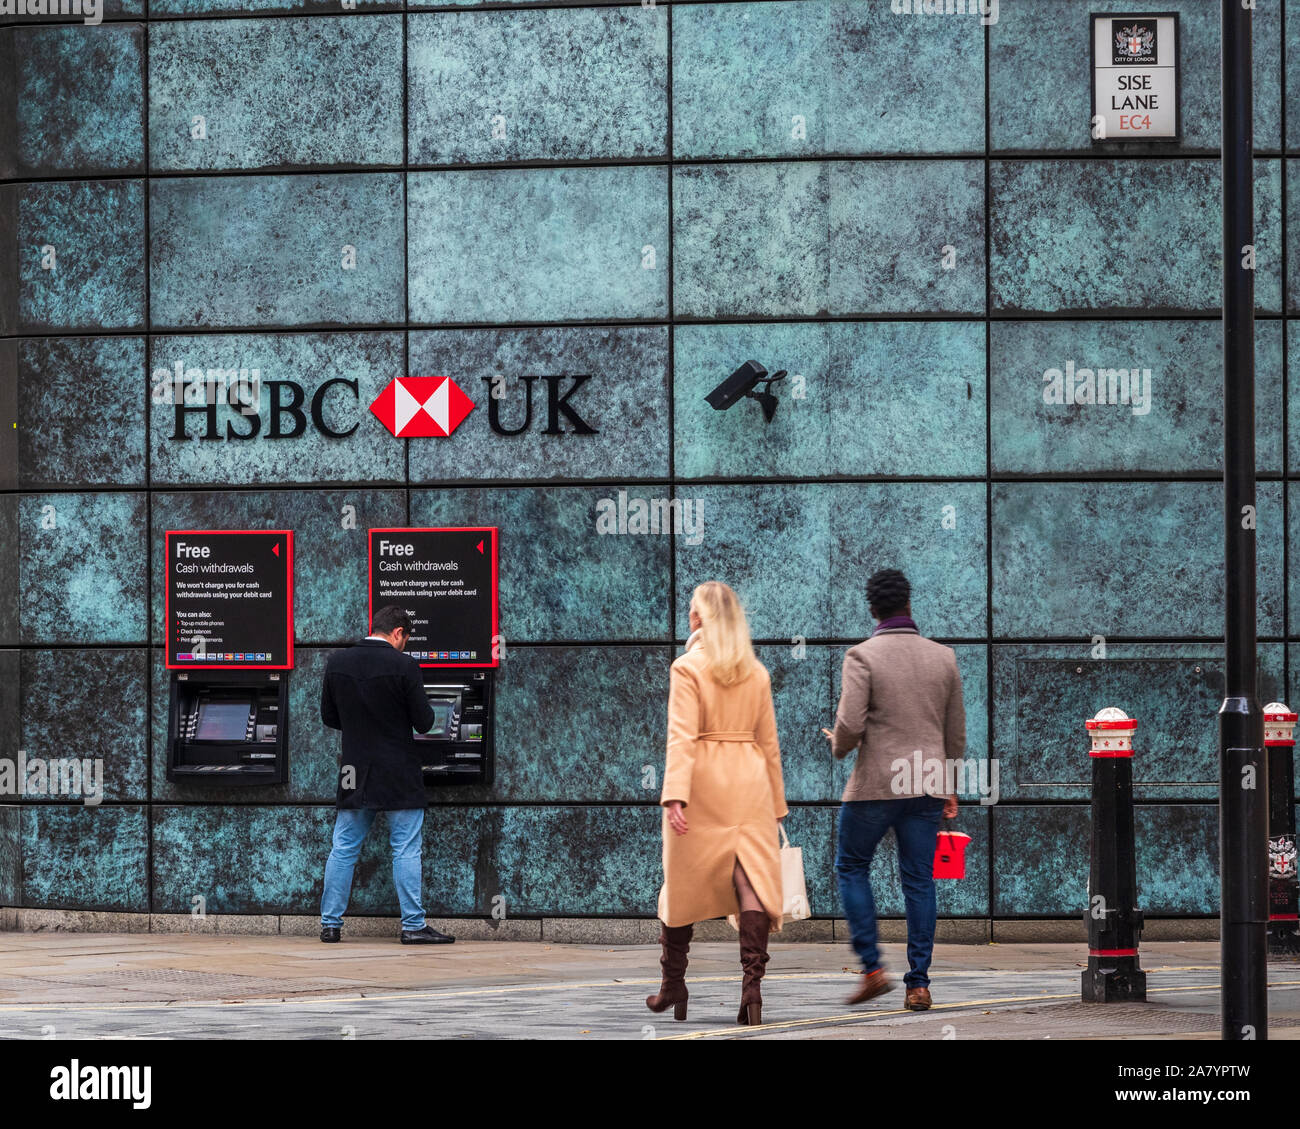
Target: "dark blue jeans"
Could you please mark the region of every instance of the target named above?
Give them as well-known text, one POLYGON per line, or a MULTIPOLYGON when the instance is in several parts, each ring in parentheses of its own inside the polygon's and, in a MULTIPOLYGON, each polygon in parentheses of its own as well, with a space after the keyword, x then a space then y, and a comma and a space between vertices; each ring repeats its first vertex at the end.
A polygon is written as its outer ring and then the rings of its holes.
POLYGON ((845 802, 840 809, 836 871, 842 903, 852 936, 852 945, 866 973, 879 967, 876 915, 869 871, 877 846, 889 828, 893 826, 897 842, 898 862, 906 909, 909 971, 903 976, 906 987, 929 986, 928 968, 931 960, 937 916, 933 867, 943 799, 924 796, 889 800, 845 802))

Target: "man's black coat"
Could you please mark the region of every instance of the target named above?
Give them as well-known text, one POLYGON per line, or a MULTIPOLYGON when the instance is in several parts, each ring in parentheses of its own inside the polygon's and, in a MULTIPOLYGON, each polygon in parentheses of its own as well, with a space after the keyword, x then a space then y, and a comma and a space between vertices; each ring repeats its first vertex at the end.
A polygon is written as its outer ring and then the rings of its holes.
POLYGON ((325 725, 342 731, 342 754, 337 806, 344 809, 404 810, 426 807, 427 799, 421 771, 421 757, 411 729, 426 733, 437 720, 425 694, 418 664, 385 641, 367 639, 329 657, 322 684, 321 715, 325 725), (348 766, 354 768, 355 787, 345 788, 348 766))

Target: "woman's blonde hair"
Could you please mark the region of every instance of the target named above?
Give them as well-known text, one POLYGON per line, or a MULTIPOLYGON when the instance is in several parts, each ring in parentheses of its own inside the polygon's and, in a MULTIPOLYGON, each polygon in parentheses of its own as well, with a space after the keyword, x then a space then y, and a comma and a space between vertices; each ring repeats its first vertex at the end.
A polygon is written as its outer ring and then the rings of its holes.
POLYGON ((697 586, 691 597, 691 607, 699 614, 701 621, 699 644, 705 656, 707 668, 715 680, 724 685, 732 685, 748 675, 756 659, 744 610, 734 590, 723 582, 709 581, 697 586))

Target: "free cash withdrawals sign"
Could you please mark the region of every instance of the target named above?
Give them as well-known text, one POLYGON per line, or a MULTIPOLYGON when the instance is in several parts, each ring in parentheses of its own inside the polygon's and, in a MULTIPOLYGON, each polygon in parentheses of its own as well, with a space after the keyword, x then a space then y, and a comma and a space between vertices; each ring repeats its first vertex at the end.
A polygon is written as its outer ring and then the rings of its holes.
POLYGON ((198 530, 165 532, 165 665, 170 669, 293 669, 293 533, 289 530, 225 531, 198 530))
POLYGON ((1135 141, 1178 141, 1181 137, 1178 64, 1179 52, 1179 25, 1177 13, 1120 14, 1095 12, 1091 17, 1092 43, 1093 137, 1096 142, 1135 141))
POLYGON ((405 651, 423 667, 498 667, 494 644, 498 632, 497 531, 495 527, 370 529, 369 534, 369 613, 371 620, 378 609, 389 604, 403 608, 411 618, 413 629, 405 651))

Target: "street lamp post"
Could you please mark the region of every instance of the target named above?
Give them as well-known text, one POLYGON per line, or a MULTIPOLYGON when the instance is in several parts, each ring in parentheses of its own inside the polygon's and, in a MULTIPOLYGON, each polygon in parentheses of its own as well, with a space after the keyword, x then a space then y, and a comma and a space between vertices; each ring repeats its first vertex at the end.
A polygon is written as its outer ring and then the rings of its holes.
POLYGON ((1222 0, 1222 116, 1224 407, 1225 624, 1225 697, 1219 713, 1222 1037, 1227 1040, 1267 1038, 1267 916, 1268 767, 1264 748, 1263 715, 1256 689, 1256 493, 1254 419, 1254 286, 1252 78, 1251 9, 1239 0, 1222 0))

